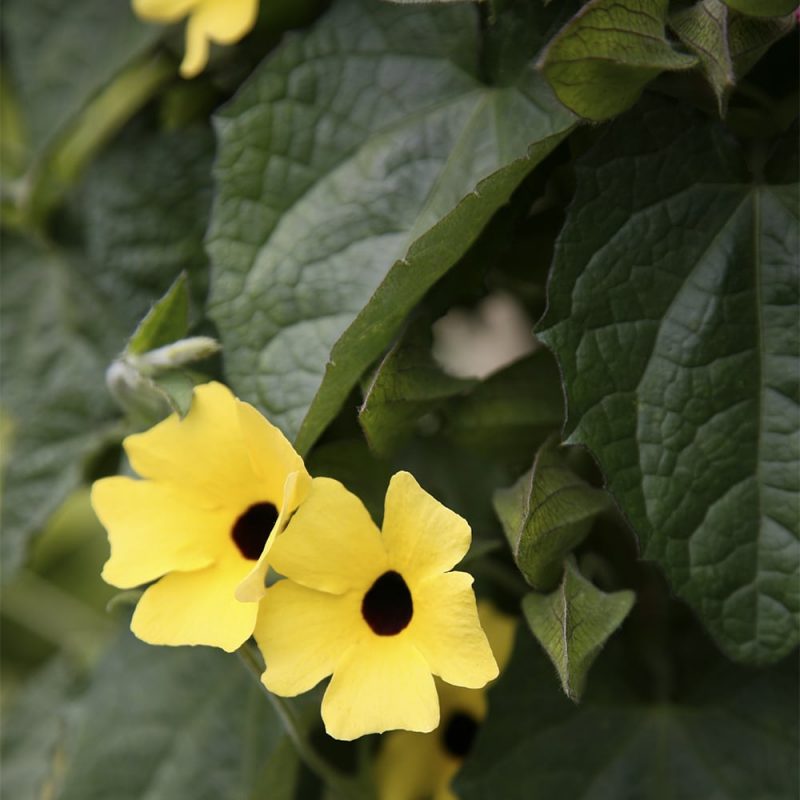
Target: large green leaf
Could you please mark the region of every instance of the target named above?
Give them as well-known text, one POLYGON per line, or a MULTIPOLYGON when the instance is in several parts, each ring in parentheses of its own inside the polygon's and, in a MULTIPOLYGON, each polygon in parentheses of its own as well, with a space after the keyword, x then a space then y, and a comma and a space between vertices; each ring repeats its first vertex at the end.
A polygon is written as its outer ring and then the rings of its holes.
POLYGON ((358 0, 342 0, 305 35, 290 38, 261 66, 217 120, 220 145, 216 169, 218 191, 208 245, 213 264, 212 314, 222 334, 228 378, 241 395, 256 403, 306 451, 335 414, 363 372, 387 348, 411 308, 469 247, 490 217, 529 172, 563 137, 574 122, 531 68, 523 68, 512 85, 488 86, 475 78, 476 18, 472 7, 401 7, 358 0))
POLYGON ((213 137, 207 125, 195 125, 175 131, 153 132, 138 126, 133 127, 92 165, 81 188, 81 209, 86 221, 86 247, 93 278, 124 315, 120 320, 130 334, 153 302, 162 295, 181 271, 187 270, 192 298, 199 304, 203 302, 207 289, 207 260, 203 245, 211 202, 211 166, 213 155, 213 137))
POLYGON ((2 794, 25 800, 47 796, 56 800, 125 800, 191 798, 215 800, 285 796, 285 788, 273 781, 279 769, 284 783, 293 783, 297 773, 297 758, 291 750, 282 750, 283 765, 270 758, 284 739, 283 728, 255 680, 236 659, 209 648, 151 648, 127 634, 116 642, 95 670, 87 690, 71 700, 57 674, 48 673, 30 685, 4 731, 2 794), (44 686, 48 705, 35 701, 44 686), (9 793, 15 787, 24 787, 24 793, 9 793))
POLYGON ((583 693, 590 667, 608 639, 622 623, 633 605, 636 596, 629 590, 608 593, 601 591, 582 575, 572 558, 566 560, 562 580, 558 588, 548 595, 530 593, 522 601, 523 611, 529 626, 555 666, 565 694, 577 703, 583 693))
POLYGON ((530 636, 518 636, 514 656, 507 670, 489 696, 489 714, 469 758, 454 786, 460 800, 528 800, 533 797, 585 800, 695 800, 706 797, 718 800, 788 800, 796 796, 798 768, 798 678, 796 665, 791 658, 778 667, 758 672, 706 659, 711 665, 701 679, 697 674, 685 675, 692 688, 674 699, 646 702, 619 683, 629 664, 617 659, 611 644, 595 667, 584 701, 577 707, 559 692, 553 670, 530 636))
MULTIPOLYGON (((678 593, 696 609, 724 650, 734 658, 756 662, 772 661, 789 652, 798 643, 800 596, 797 497, 800 479, 798 464, 798 209, 796 185, 766 185, 749 173, 743 154, 720 126, 669 105, 649 105, 616 123, 579 165, 577 192, 558 243, 549 290, 549 304, 540 335, 559 358, 568 396, 567 441, 589 445, 605 473, 611 490, 639 536, 644 557, 660 562, 678 593)), ((790 181, 789 171, 780 163, 768 164, 764 171, 790 181)))
POLYGON ((622 112, 634 103, 647 83, 664 70, 680 70, 692 67, 697 58, 675 51, 666 38, 665 28, 668 0, 590 0, 564 27, 550 43, 540 59, 539 65, 561 101, 579 115, 593 121, 604 120, 622 112))
POLYGON ((605 492, 590 485, 572 470, 555 437, 552 437, 539 448, 531 469, 509 488, 497 490, 493 498, 494 507, 501 522, 516 562, 529 584, 540 591, 551 591, 561 577, 563 559, 585 538, 598 514, 608 508, 609 500, 605 492))
POLYGON ((103 445, 119 436, 115 408, 105 388, 104 373, 152 302, 159 298, 181 270, 187 270, 201 299, 207 282, 202 242, 210 199, 211 136, 205 127, 163 136, 135 130, 94 164, 84 184, 79 207, 87 246, 85 252, 9 237, 4 240, 3 269, 0 275, 0 342, 3 354, 3 407, 12 424, 12 447, 3 484, 2 567, 6 575, 16 569, 24 558, 29 539, 82 480, 88 463, 103 445))
POLYGON ((3 485, 3 522, 0 549, 4 576, 16 570, 24 559, 30 535, 41 529, 48 518, 81 481, 88 460, 108 438, 115 414, 113 404, 104 389, 104 371, 114 352, 108 343, 122 344, 123 337, 92 286, 82 280, 71 259, 51 248, 46 249, 6 236, 0 280, 0 340, 3 352, 3 407, 11 422, 11 451, 5 466, 3 485))

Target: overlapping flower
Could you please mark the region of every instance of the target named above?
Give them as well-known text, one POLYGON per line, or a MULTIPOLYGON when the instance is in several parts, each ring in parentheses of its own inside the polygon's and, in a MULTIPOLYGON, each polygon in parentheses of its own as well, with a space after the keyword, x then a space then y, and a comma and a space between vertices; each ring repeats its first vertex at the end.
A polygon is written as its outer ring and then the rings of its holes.
POLYGON ((182 420, 175 414, 144 433, 128 436, 123 444, 132 467, 144 480, 120 476, 102 479, 93 485, 92 504, 108 533, 112 553, 103 570, 103 578, 115 587, 130 588, 156 580, 144 593, 133 616, 132 629, 139 638, 153 644, 206 644, 233 651, 252 635, 268 566, 269 553, 277 533, 310 489, 310 479, 301 459, 284 436, 251 406, 238 400, 219 382, 196 387, 190 412, 182 420))
MULTIPOLYGON (((487 712, 486 689, 468 689, 449 685, 437 679, 442 721, 437 730, 431 733, 417 733, 406 731, 397 731, 387 734, 381 746, 376 765, 376 775, 379 800, 415 800, 424 797, 434 800, 455 800, 456 796, 451 788, 451 781, 470 752, 478 731, 487 712)), ((481 602, 478 609, 481 623, 485 631, 500 670, 504 669, 512 650, 515 626, 515 620, 498 611, 487 602, 481 602)))
POLYGON ((322 701, 322 716, 329 735, 343 740, 395 728, 430 732, 439 724, 439 706, 433 674, 454 685, 479 688, 497 675, 497 665, 479 622, 470 574, 449 571, 465 554, 472 538, 467 522, 426 493, 407 471, 393 476, 386 495, 383 531, 379 532, 361 501, 335 480, 315 479, 310 495, 297 512, 273 552, 273 567, 288 578, 269 590, 261 604, 255 635, 267 666, 262 681, 278 695, 292 696, 310 689, 329 674, 333 676, 322 701))
MULTIPOLYGON (((332 675, 321 706, 327 733, 343 740, 392 729, 431 732, 441 720, 435 677, 452 686, 479 690, 499 672, 478 616, 471 575, 452 570, 468 550, 472 536, 467 522, 426 493, 407 471, 393 476, 386 495, 383 528, 380 532, 361 501, 336 480, 309 477, 298 454, 275 426, 217 382, 197 387, 186 418, 174 415, 144 433, 130 436, 123 443, 131 465, 142 479, 120 476, 99 480, 92 489, 93 506, 108 532, 112 552, 102 576, 115 587, 128 588, 153 581, 139 601, 130 627, 143 641, 160 644, 207 644, 235 651, 253 634, 267 664, 262 681, 275 694, 293 697, 332 675), (267 571, 271 565, 284 578, 266 589, 267 571)), ((441 690, 446 709, 449 690, 441 690)))

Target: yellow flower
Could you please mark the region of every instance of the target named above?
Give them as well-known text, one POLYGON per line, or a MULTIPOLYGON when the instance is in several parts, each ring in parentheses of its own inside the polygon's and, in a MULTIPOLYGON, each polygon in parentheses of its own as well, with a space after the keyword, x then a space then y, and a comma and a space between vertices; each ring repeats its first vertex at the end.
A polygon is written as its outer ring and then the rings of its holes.
POLYGON ((189 15, 186 33, 186 52, 180 68, 181 75, 186 78, 194 77, 202 71, 208 62, 210 40, 222 44, 231 44, 238 41, 253 28, 257 16, 258 0, 133 0, 133 9, 140 18, 150 21, 171 23, 189 15))
POLYGON ((497 675, 497 666, 479 621, 470 574, 449 571, 465 555, 472 537, 468 523, 427 494, 407 472, 399 472, 392 479, 386 495, 383 533, 379 532, 361 501, 336 481, 319 477, 272 552, 272 566, 287 578, 269 589, 260 607, 255 636, 267 664, 262 680, 273 693, 290 697, 310 689, 329 674, 333 676, 322 700, 322 716, 329 735, 349 741, 364 734, 398 728, 431 732, 439 723, 439 705, 433 674, 452 684, 478 689, 497 675))
MULTIPOLYGON (((468 689, 450 686, 437 680, 441 709, 441 725, 433 733, 392 732, 385 737, 376 763, 376 776, 379 800, 417 800, 422 797, 437 800, 458 800, 449 785, 470 750, 478 730, 487 712, 486 689, 468 689)), ((489 603, 481 602, 479 606, 480 619, 492 648, 500 670, 504 668, 512 650, 515 626, 515 620, 497 611, 489 603)))
POLYGON ((141 597, 130 626, 139 639, 155 644, 206 644, 234 651, 253 633, 268 566, 268 555, 279 531, 310 489, 311 482, 302 461, 280 431, 264 419, 255 408, 235 398, 229 389, 217 382, 195 387, 191 408, 183 420, 174 414, 148 431, 127 437, 123 444, 132 467, 144 480, 120 476, 98 480, 91 491, 94 511, 107 529, 112 552, 101 573, 107 582, 122 589, 157 580, 141 597))

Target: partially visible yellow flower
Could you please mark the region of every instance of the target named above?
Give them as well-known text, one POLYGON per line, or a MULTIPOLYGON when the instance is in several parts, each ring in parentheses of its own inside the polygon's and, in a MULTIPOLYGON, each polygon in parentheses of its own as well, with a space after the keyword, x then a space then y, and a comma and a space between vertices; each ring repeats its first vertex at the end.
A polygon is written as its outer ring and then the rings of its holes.
MULTIPOLYGON (((418 733, 399 731, 387 734, 383 741, 376 765, 376 775, 379 800, 418 800, 423 797, 438 800, 458 800, 449 785, 471 749, 476 734, 487 712, 486 690, 455 687, 437 681, 441 710, 441 724, 433 733, 418 733)), ((480 602, 479 615, 500 670, 504 669, 512 650, 516 620, 499 612, 486 602, 480 602)))
POLYGON ((101 479, 92 488, 92 506, 108 533, 112 553, 101 574, 107 582, 122 589, 158 580, 142 594, 130 626, 140 639, 157 645, 205 644, 233 651, 253 633, 268 566, 268 554, 279 532, 310 489, 311 481, 301 460, 285 437, 250 405, 236 399, 227 387, 215 382, 196 387, 191 407, 185 418, 173 415, 145 432, 127 437, 123 444, 132 467, 144 480, 120 476, 101 479))
POLYGON ((267 664, 262 680, 273 693, 290 697, 310 689, 329 674, 333 676, 322 700, 322 716, 329 735, 349 741, 364 734, 398 728, 431 732, 439 722, 439 705, 433 674, 454 685, 479 688, 497 675, 497 666, 478 618, 470 574, 449 571, 466 553, 472 536, 467 522, 426 493, 408 472, 394 474, 386 494, 383 533, 379 532, 362 503, 334 479, 315 478, 311 492, 273 548, 272 567, 288 578, 270 588, 260 607, 255 636, 267 664))
POLYGON ((189 15, 186 32, 186 52, 180 68, 181 75, 186 78, 194 77, 202 71, 207 64, 209 53, 209 43, 213 41, 222 44, 231 44, 238 41, 253 28, 257 16, 258 0, 133 0, 133 9, 139 17, 148 21, 173 23, 189 15))

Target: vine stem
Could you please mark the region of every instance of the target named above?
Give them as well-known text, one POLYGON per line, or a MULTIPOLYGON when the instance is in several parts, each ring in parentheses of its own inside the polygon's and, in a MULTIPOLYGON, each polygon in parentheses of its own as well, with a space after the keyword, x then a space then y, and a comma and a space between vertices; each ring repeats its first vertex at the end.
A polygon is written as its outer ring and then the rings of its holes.
POLYGON ((260 680, 264 667, 252 643, 248 641, 237 650, 240 660, 254 677, 279 718, 297 753, 307 767, 343 800, 351 800, 356 797, 371 800, 371 793, 366 791, 361 781, 346 776, 318 754, 311 743, 295 710, 287 700, 270 692, 260 680))

